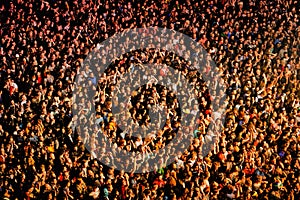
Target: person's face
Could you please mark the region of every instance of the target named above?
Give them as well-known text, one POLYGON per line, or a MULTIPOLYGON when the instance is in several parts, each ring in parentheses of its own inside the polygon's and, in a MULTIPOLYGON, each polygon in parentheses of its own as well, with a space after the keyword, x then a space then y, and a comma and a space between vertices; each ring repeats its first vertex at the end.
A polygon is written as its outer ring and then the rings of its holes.
POLYGON ((226 148, 224 146, 222 149, 223 154, 224 153, 226 152, 226 148))

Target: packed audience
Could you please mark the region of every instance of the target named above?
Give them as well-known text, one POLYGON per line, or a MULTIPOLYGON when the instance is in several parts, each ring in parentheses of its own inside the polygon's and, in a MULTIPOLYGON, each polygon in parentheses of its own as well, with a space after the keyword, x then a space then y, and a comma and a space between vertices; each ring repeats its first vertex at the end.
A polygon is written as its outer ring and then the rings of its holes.
MULTIPOLYGON (((0 36, 0 194, 4 199, 171 199, 300 199, 300 134, 300 73, 299 69, 300 25, 299 18, 300 2, 296 0, 277 0, 271 1, 259 0, 163 1, 113 1, 89 0, 69 1, 54 1, 15 0, 0 2, 1 23, 0 36), (114 92, 127 92, 125 86, 117 88, 114 81, 126 73, 136 73, 132 69, 149 62, 163 64, 176 68, 176 73, 182 73, 195 84, 199 107, 194 101, 188 102, 194 109, 185 112, 193 114, 199 108, 198 130, 188 129, 194 136, 190 146, 168 166, 165 159, 155 163, 155 170, 148 170, 139 157, 123 161, 123 170, 105 165, 101 161, 113 162, 113 156, 107 153, 109 148, 97 139, 97 134, 104 134, 115 146, 126 151, 149 152, 165 147, 174 136, 182 120, 176 97, 172 91, 177 89, 161 87, 154 82, 133 92, 128 114, 141 126, 159 125, 160 120, 152 122, 147 110, 157 105, 167 111, 167 119, 163 128, 148 137, 144 136, 131 137, 118 129, 116 117, 111 114, 112 106, 116 105, 125 106, 124 102, 113 101, 114 92), (129 53, 117 58, 107 71, 106 76, 97 81, 89 68, 81 65, 88 55, 98 44, 116 33, 137 27, 152 27, 156 26, 176 30, 189 36, 204 47, 214 61, 226 87, 226 97, 224 101, 227 105, 224 116, 212 117, 212 104, 210 100, 216 94, 208 94, 200 75, 191 76, 192 71, 185 60, 165 50, 149 49, 129 53), (95 105, 85 104, 84 97, 82 103, 73 105, 74 81, 79 77, 89 81, 80 95, 84 95, 87 87, 96 89, 95 105), (85 124, 98 122, 102 130, 76 129, 76 121, 85 124), (206 135, 217 138, 207 154, 202 154, 206 135), (133 162, 138 167, 144 167, 145 173, 127 172, 127 167, 133 162), (91 114, 89 118, 83 117, 94 107, 96 112, 91 114), (220 128, 209 133, 211 123, 220 128), (78 74, 80 67, 86 67, 85 73, 78 74), (96 147, 87 152, 86 144, 96 147), (73 115, 73 109, 80 111, 77 115, 73 115)), ((103 55, 113 55, 113 49, 108 49, 103 55)), ((165 153, 172 155, 176 152, 170 147, 165 153)), ((215 97, 213 103, 217 104, 223 101, 215 97)), ((210 72, 211 68, 205 68, 203 74, 210 72)), ((162 70, 159 75, 164 76, 167 70, 162 70)))

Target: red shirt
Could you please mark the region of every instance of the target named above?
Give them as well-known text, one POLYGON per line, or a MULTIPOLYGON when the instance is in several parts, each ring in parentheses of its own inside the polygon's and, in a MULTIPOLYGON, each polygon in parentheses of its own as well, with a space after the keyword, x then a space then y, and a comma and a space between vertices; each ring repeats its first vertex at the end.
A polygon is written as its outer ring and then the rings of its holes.
POLYGON ((162 187, 166 184, 165 183, 164 181, 157 178, 157 179, 154 180, 153 184, 160 186, 158 187, 162 187))

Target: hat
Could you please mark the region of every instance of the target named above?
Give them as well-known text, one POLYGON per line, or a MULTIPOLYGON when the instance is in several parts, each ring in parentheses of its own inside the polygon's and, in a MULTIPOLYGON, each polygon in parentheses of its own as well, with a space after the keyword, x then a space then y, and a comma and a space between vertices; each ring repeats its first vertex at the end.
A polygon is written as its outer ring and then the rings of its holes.
POLYGON ((104 197, 107 198, 108 198, 109 193, 107 188, 104 188, 103 193, 104 191, 104 197))
POLYGON ((206 115, 211 114, 211 110, 206 110, 205 113, 206 115))
POLYGON ((183 113, 188 114, 190 114, 190 110, 188 109, 183 109, 183 113))
POLYGON ((251 195, 254 197, 258 197, 258 195, 256 191, 251 195))

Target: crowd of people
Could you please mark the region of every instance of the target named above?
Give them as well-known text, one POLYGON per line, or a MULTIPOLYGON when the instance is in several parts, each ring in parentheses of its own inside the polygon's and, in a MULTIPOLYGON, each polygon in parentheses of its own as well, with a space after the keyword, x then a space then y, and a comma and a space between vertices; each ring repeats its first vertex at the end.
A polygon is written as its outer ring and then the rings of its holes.
MULTIPOLYGON (((84 0, 74 1, 49 0, 35 1, 13 0, 0 3, 0 86, 0 196, 6 199, 152 199, 265 199, 300 199, 300 83, 300 23, 299 19, 300 1, 294 0, 216 0, 204 1, 188 0, 184 1, 172 0, 161 1, 145 0, 118 1, 84 0), (222 80, 212 78, 213 82, 224 83, 226 96, 223 100, 214 93, 210 94, 202 75, 213 76, 208 65, 203 69, 202 74, 195 74, 188 61, 166 49, 144 49, 127 53, 115 59, 103 76, 98 81, 89 66, 80 66, 98 44, 119 32, 142 27, 161 27, 183 33, 202 45, 214 62, 222 80), (129 72, 134 80, 145 78, 135 76, 135 71, 147 63, 163 65, 158 74, 162 77, 170 74, 168 67, 175 67, 174 77, 184 74, 195 87, 196 99, 184 101, 191 110, 183 110, 177 100, 179 96, 175 92, 183 81, 176 77, 177 84, 166 87, 160 86, 155 80, 135 91, 127 91, 126 84, 119 86, 115 82, 129 72), (100 134, 104 135, 117 150, 150 153, 165 147, 165 154, 174 155, 175 161, 167 166, 165 158, 150 166, 143 165, 144 158, 137 157, 122 161, 122 169, 113 167, 115 160, 110 150, 113 146, 106 146, 104 141, 97 140, 100 134), (192 118, 198 114, 197 129, 193 129, 194 125, 192 121, 189 127, 181 127, 193 134, 191 145, 180 154, 167 144, 177 135, 183 120, 183 112, 192 118), (121 131, 117 126, 132 127, 130 123, 113 115, 114 105, 121 112, 126 109, 133 122, 141 126, 153 126, 154 131, 146 136, 142 134, 135 137, 121 131), (130 102, 120 102, 113 98, 116 93, 129 93, 133 94, 130 102), (73 93, 76 79, 87 83, 82 85, 75 105, 73 93), (150 120, 148 111, 157 107, 167 114, 150 120), (224 115, 213 116, 212 107, 223 107, 223 101, 227 106, 224 115), (94 105, 84 96, 90 88, 96 91, 94 105), (205 145, 207 136, 217 139, 211 146, 205 145), (134 173, 140 166, 145 173, 134 173), (76 129, 76 122, 85 125, 76 129), (135 169, 127 171, 133 162, 135 169), (84 71, 78 74, 81 67, 85 67, 84 71), (205 146, 208 153, 202 153, 205 146), (165 126, 160 126, 165 118, 165 126), (211 123, 216 127, 211 131, 211 123), (93 126, 94 122, 101 126, 93 126)), ((109 48, 100 55, 114 56, 114 50, 109 48)), ((180 49, 183 56, 190 53, 185 49, 180 49)), ((131 45, 135 40, 128 40, 124 45, 131 45)))

